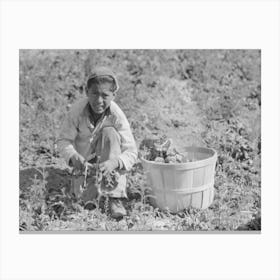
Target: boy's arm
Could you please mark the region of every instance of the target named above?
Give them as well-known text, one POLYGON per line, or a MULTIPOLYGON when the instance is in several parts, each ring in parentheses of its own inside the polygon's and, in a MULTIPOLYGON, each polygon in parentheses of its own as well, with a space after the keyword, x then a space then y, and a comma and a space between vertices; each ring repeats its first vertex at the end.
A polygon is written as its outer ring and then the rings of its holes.
POLYGON ((131 130, 129 123, 126 117, 123 112, 122 113, 119 117, 116 122, 116 128, 121 137, 121 148, 122 152, 120 156, 118 158, 120 167, 125 169, 126 170, 130 170, 135 163, 136 163, 137 159, 138 152, 137 151, 137 147, 133 136, 131 130))
POLYGON ((70 160, 73 156, 78 154, 74 146, 74 142, 78 132, 77 129, 77 125, 71 113, 72 112, 69 112, 63 122, 57 143, 59 152, 61 155, 65 160, 68 165, 70 165, 70 160))

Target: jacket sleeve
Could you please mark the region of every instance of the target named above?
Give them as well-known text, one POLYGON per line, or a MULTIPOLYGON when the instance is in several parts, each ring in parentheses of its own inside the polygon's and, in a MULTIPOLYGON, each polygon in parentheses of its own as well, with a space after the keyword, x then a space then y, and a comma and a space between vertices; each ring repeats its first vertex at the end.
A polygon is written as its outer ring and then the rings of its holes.
POLYGON ((123 112, 116 121, 115 125, 118 132, 121 138, 121 149, 122 153, 121 154, 118 158, 122 163, 125 170, 130 170, 135 163, 136 163, 138 154, 137 149, 137 147, 133 136, 131 130, 129 123, 123 112))
POLYGON ((77 152, 74 146, 74 142, 76 137, 78 133, 77 127, 77 123, 74 119, 73 115, 70 111, 66 116, 62 125, 58 140, 57 141, 58 150, 60 154, 65 160, 68 165, 69 165, 70 158, 75 154, 77 153, 77 152))

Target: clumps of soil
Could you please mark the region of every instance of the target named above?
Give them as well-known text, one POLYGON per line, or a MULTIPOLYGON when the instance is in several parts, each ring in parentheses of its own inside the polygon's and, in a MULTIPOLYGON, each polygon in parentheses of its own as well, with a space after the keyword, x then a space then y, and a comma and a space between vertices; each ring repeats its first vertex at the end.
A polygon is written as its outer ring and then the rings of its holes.
POLYGON ((141 155, 145 160, 152 161, 160 163, 183 163, 192 161, 193 160, 187 158, 186 156, 181 153, 179 153, 175 147, 172 147, 172 139, 167 139, 165 135, 163 137, 155 139, 145 139, 141 142, 140 149, 140 153, 141 155))

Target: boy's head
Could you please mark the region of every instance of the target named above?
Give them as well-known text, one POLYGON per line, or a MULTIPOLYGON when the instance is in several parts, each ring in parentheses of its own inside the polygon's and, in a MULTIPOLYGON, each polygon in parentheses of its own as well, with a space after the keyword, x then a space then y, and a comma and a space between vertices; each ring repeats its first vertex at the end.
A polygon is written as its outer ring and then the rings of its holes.
POLYGON ((86 87, 86 93, 91 107, 94 113, 98 114, 102 114, 110 105, 111 101, 113 100, 118 89, 118 83, 114 74, 111 70, 104 68, 98 68, 88 77, 86 87))

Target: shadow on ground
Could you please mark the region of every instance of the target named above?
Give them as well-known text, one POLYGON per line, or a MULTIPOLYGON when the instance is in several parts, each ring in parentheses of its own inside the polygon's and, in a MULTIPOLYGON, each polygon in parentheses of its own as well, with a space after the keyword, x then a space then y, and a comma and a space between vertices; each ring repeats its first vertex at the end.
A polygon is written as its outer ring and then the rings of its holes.
MULTIPOLYGON (((57 189, 66 188, 68 191, 70 187, 71 177, 70 171, 66 169, 62 169, 54 167, 46 167, 44 170, 45 178, 47 182, 46 186, 47 190, 53 189, 57 189)), ((43 170, 41 167, 40 169, 34 168, 26 168, 19 171, 19 186, 22 191, 27 190, 33 183, 34 178, 40 179, 44 179, 42 174, 43 170)))

